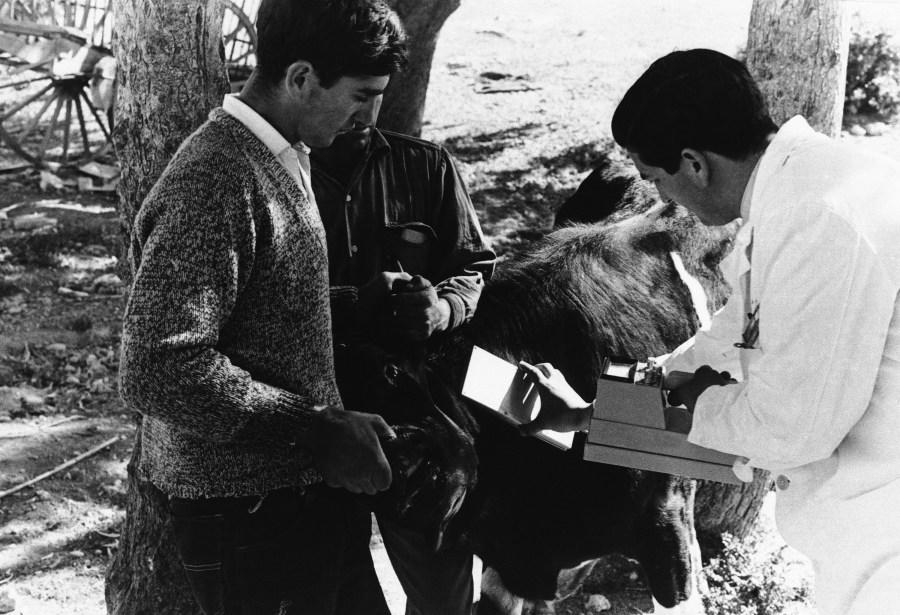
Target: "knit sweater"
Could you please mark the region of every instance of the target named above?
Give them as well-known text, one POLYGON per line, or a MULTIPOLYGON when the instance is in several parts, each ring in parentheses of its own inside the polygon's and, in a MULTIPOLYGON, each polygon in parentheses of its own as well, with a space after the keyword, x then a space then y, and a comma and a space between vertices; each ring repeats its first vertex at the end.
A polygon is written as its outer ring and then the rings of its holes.
POLYGON ((167 494, 190 498, 261 494, 285 486, 302 486, 310 480, 310 453, 295 445, 322 404, 340 405, 333 367, 326 243, 318 212, 270 150, 239 121, 217 108, 206 122, 184 142, 143 203, 135 219, 130 254, 133 284, 124 318, 119 389, 124 400, 143 415, 140 472, 167 494))

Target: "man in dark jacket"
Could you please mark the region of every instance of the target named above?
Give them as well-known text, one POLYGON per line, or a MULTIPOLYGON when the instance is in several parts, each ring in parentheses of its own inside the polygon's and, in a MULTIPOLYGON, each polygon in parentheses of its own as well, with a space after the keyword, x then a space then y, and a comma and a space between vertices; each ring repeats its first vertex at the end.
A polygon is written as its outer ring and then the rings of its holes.
MULTIPOLYGON (((313 186, 327 236, 334 334, 336 343, 365 339, 375 330, 390 329, 411 347, 468 322, 474 312, 485 281, 492 274, 495 255, 486 245, 473 206, 452 158, 444 148, 420 139, 374 128, 374 121, 339 136, 330 148, 312 150, 313 186)), ((387 552, 407 596, 408 615, 464 615, 471 611, 473 593, 471 553, 452 549, 434 553, 421 534, 378 517, 387 552)))

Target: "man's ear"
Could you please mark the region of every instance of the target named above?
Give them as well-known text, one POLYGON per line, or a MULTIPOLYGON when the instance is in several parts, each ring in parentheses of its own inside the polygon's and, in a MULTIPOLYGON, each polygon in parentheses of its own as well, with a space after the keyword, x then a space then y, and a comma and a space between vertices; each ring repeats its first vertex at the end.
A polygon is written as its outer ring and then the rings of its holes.
POLYGON ((711 170, 709 157, 702 151, 690 148, 684 148, 681 153, 681 170, 687 178, 688 178, 699 187, 708 187, 711 178, 710 177, 711 170))
POLYGON ((290 93, 294 93, 305 92, 311 82, 316 80, 315 72, 311 63, 305 60, 298 60, 289 65, 285 72, 284 84, 290 93))

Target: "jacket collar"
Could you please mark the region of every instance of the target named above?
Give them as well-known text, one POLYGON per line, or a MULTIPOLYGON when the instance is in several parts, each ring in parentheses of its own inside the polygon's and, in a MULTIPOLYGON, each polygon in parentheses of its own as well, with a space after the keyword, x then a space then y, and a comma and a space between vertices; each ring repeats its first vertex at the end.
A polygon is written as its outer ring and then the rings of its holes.
POLYGON ((765 188, 770 185, 772 177, 779 172, 796 152, 829 139, 812 129, 804 118, 798 115, 791 118, 782 125, 768 146, 757 166, 757 170, 752 193, 749 197, 748 210, 748 218, 757 219, 761 212, 750 209, 750 204, 759 201, 758 197, 765 188))

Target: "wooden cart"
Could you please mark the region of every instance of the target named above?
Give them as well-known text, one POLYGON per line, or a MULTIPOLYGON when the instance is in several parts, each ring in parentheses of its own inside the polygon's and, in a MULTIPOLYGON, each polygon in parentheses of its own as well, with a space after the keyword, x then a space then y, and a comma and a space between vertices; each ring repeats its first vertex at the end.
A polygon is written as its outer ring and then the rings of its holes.
POLYGON ((69 164, 95 158, 108 150, 109 144, 115 65, 109 46, 112 25, 106 0, 0 0, 0 99, 5 103, 0 109, 0 140, 23 159, 42 167, 52 163, 69 164))
MULTIPOLYGON (((0 0, 0 141, 21 158, 39 167, 80 164, 104 156, 111 157, 110 136, 112 127, 116 66, 111 49, 113 23, 109 0, 0 0)), ((226 60, 233 89, 239 89, 255 64, 256 37, 254 20, 259 0, 225 0, 223 35, 226 60)))

